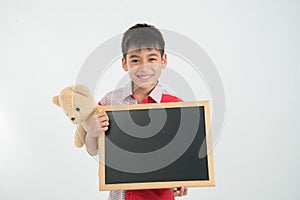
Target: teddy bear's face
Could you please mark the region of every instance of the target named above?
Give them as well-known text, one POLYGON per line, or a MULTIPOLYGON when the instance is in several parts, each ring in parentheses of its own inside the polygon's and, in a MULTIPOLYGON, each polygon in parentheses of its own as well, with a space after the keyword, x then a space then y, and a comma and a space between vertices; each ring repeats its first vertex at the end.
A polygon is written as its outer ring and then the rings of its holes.
POLYGON ((88 116, 94 111, 95 107, 95 102, 93 98, 90 94, 89 92, 79 90, 79 88, 76 89, 76 90, 72 87, 68 87, 61 92, 59 96, 55 97, 58 100, 54 100, 54 103, 60 106, 63 110, 72 123, 77 124, 79 124, 87 119, 88 116))

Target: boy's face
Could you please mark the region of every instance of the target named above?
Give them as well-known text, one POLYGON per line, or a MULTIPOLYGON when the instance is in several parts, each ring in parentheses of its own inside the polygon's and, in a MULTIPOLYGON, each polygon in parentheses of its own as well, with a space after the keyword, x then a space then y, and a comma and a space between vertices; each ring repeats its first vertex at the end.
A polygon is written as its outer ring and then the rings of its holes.
POLYGON ((160 52, 156 49, 152 48, 150 49, 146 48, 137 50, 130 48, 126 56, 126 60, 123 56, 122 61, 122 66, 125 71, 128 71, 130 77, 134 84, 134 89, 140 88, 147 89, 152 89, 156 84, 161 74, 161 70, 166 66, 167 62, 166 53, 162 57, 160 52))

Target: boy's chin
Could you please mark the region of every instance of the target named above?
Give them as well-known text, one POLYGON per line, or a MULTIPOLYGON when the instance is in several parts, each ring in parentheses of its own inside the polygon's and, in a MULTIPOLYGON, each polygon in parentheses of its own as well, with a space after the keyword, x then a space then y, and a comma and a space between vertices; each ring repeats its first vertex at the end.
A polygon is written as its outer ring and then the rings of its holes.
POLYGON ((140 83, 134 82, 135 88, 137 88, 148 89, 153 87, 157 84, 157 80, 156 82, 144 82, 142 83, 138 82, 140 83))

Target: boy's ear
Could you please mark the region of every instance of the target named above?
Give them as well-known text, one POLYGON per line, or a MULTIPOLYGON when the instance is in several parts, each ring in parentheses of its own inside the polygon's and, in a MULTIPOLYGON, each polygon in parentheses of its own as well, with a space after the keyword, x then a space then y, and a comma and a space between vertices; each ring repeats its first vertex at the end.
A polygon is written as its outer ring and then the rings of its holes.
POLYGON ((128 71, 128 68, 126 62, 126 60, 123 56, 122 59, 122 69, 123 67, 124 71, 128 71))
POLYGON ((167 64, 167 56, 165 52, 162 57, 162 67, 165 68, 167 64))

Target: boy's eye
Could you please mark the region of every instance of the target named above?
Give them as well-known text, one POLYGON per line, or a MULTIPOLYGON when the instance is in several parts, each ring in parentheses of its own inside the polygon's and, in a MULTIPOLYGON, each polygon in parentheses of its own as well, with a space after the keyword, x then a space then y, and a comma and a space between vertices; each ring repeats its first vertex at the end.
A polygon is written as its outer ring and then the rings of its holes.
POLYGON ((130 61, 133 63, 138 63, 140 61, 138 59, 134 59, 130 61))
POLYGON ((152 62, 156 61, 158 59, 154 58, 150 58, 149 60, 152 62))
POLYGON ((76 108, 76 112, 77 110, 79 113, 80 109, 81 108, 76 108))

